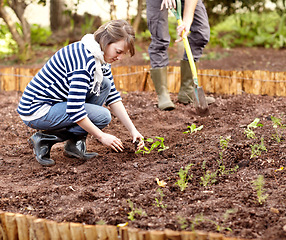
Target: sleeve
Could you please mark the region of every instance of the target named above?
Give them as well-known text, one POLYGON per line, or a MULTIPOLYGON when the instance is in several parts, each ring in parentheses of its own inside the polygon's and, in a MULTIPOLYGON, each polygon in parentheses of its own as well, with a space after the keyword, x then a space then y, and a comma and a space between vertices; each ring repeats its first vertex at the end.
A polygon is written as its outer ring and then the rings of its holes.
POLYGON ((70 77, 68 76, 69 85, 70 85, 67 101, 67 107, 66 112, 70 117, 70 118, 73 122, 77 122, 86 117, 87 113, 85 109, 85 101, 88 90, 88 85, 89 87, 91 77, 89 72, 85 70, 76 70, 78 71, 74 71, 70 77))

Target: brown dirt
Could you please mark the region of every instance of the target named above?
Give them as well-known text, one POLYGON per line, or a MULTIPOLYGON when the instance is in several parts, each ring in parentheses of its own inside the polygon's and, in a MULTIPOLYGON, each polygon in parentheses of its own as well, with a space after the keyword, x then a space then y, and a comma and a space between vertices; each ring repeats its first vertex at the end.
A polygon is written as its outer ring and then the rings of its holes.
MULTIPOLYGON (((216 98, 216 103, 210 106, 210 116, 199 117, 192 106, 179 104, 176 100, 176 94, 170 95, 176 104, 176 109, 170 112, 158 110, 155 92, 140 92, 122 93, 123 101, 131 118, 138 129, 146 138, 162 137, 169 149, 159 152, 155 149, 149 154, 135 154, 133 145, 127 131, 115 117, 105 131, 120 137, 126 146, 124 152, 116 154, 93 138, 88 136, 88 150, 98 152, 99 156, 95 159, 84 162, 65 157, 63 153, 63 143, 56 144, 52 150, 52 157, 56 162, 55 166, 47 168, 40 166, 36 161, 27 140, 35 132, 23 124, 15 110, 21 96, 20 92, 0 92, 0 145, 0 210, 17 213, 27 214, 60 222, 64 221, 94 224, 100 221, 113 225, 129 222, 128 226, 143 229, 201 230, 215 232, 220 228, 223 235, 252 239, 278 240, 286 239, 286 146, 285 142, 286 130, 281 128, 282 142, 277 142, 273 137, 275 130, 272 125, 271 116, 279 117, 285 125, 286 97, 257 96, 246 94, 234 96, 211 95, 216 98), (260 174, 265 180, 263 195, 269 195, 261 205, 258 201, 258 197, 252 183, 260 174), (193 163, 188 173, 189 179, 186 189, 182 191, 177 183, 179 170, 193 163), (264 126, 254 129, 257 139, 247 139, 243 131, 257 117, 264 126), (251 158, 251 146, 259 144, 262 136, 267 150, 259 156, 251 158), (205 186, 201 185, 201 177, 217 171, 216 181, 205 186), (136 209, 142 208, 146 215, 135 214, 133 222, 128 217, 131 210, 128 199, 133 203, 136 209), (184 134, 193 123, 198 127, 203 125, 203 129, 195 133, 184 134), (220 138, 232 138, 223 152, 220 146, 220 138), (155 178, 167 182, 166 187, 159 187, 155 178), (226 171, 219 171, 218 160, 222 160, 226 171), (228 217, 223 217, 229 210, 233 210, 228 217), (159 188, 164 195, 161 202, 159 188), (231 172, 236 166, 240 166, 237 171, 231 172), (160 203, 157 207, 156 198, 160 203)), ((243 52, 252 52, 257 50, 240 49, 237 59, 246 59, 250 65, 237 65, 245 61, 233 61, 233 69, 250 67, 251 53, 248 58, 242 57, 243 52)), ((200 65, 207 69, 220 66, 230 67, 230 61, 222 60, 212 60, 205 64, 203 60, 200 65)), ((265 64, 263 70, 283 71, 281 63, 270 60, 274 65, 265 64)), ((254 66, 260 66, 260 55, 254 66)), ((267 60, 268 50, 264 52, 267 60)), ((128 62, 135 65, 139 62, 128 62)))

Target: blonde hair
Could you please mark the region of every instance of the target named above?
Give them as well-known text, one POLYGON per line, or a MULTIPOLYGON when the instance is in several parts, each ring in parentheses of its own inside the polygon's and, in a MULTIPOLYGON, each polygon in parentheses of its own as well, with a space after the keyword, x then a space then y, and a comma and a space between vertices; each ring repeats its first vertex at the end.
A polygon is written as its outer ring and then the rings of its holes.
POLYGON ((132 27, 127 21, 123 20, 112 20, 102 25, 95 31, 94 36, 95 39, 99 44, 103 52, 104 50, 105 52, 106 47, 110 44, 123 40, 125 40, 126 43, 131 57, 135 54, 135 48, 134 43, 135 39, 135 35, 134 31, 132 27))

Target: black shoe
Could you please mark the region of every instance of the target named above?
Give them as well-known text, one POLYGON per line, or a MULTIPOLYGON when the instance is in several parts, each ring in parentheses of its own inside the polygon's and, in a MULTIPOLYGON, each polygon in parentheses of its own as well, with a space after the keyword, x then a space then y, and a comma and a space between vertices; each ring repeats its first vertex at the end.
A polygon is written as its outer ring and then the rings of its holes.
POLYGON ((90 159, 98 156, 98 153, 92 152, 94 153, 90 153, 86 152, 86 136, 75 136, 75 137, 68 140, 65 145, 65 149, 64 154, 69 157, 72 157, 77 158, 83 160, 88 160, 90 159))
POLYGON ((55 165, 55 161, 51 159, 50 158, 50 151, 52 147, 55 143, 61 142, 64 140, 63 139, 55 135, 46 134, 41 132, 36 132, 30 139, 30 143, 32 144, 34 153, 37 161, 43 166, 51 166, 55 165))

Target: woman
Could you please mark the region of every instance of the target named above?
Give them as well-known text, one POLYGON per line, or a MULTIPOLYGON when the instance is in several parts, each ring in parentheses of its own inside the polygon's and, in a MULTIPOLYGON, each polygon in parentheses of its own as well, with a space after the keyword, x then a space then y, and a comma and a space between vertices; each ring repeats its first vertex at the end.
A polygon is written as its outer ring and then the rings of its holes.
POLYGON ((113 20, 103 25, 93 34, 87 34, 79 41, 62 48, 52 56, 49 60, 30 82, 27 86, 23 94, 17 109, 18 113, 25 124, 30 127, 39 130, 30 139, 37 161, 44 166, 50 166, 55 165, 55 161, 50 158, 50 152, 51 148, 55 143, 66 141, 64 153, 68 156, 86 160, 97 156, 97 153, 86 153, 86 139, 88 132, 103 144, 110 147, 117 152, 122 151, 124 148, 121 140, 115 136, 105 133, 101 130, 109 124, 111 120, 111 115, 108 109, 103 106, 104 102, 118 118, 131 134, 134 142, 139 139, 138 148, 144 147, 143 137, 138 131, 129 117, 126 111, 119 93, 116 89, 113 80, 110 63, 119 60, 128 52, 132 58, 135 52, 134 47, 135 34, 129 23, 123 20, 113 20))

